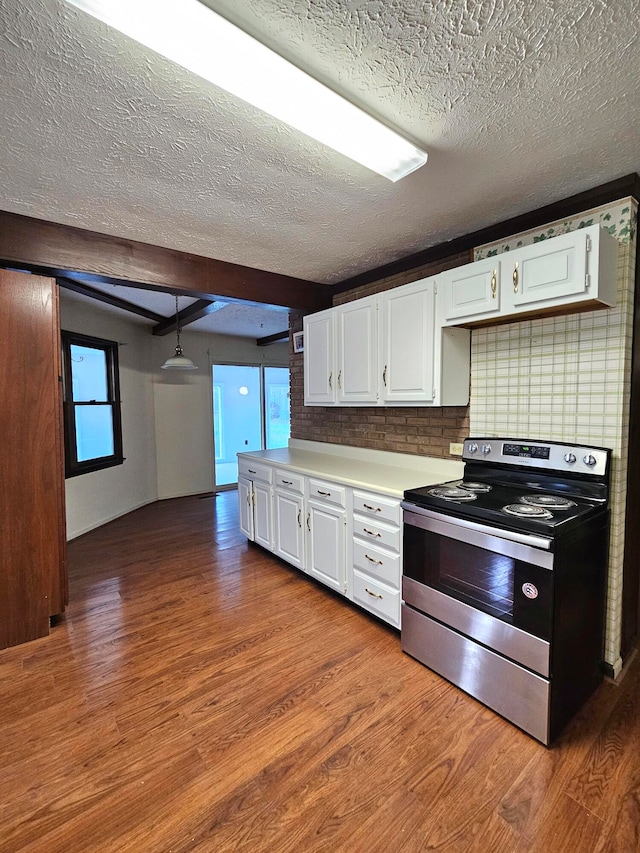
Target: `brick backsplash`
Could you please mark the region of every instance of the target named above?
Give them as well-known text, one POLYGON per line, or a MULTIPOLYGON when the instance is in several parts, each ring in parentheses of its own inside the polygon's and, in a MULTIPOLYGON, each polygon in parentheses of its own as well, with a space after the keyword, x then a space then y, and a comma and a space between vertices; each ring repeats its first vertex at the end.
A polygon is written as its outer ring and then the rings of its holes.
MULTIPOLYGON (((291 437, 396 452, 449 458, 449 442, 459 443, 468 435, 469 423, 468 407, 304 407, 303 402, 304 397, 303 376, 303 353, 294 353, 290 339, 291 399, 291 437)), ((335 296, 334 305, 340 304, 387 290, 461 265, 471 260, 470 253, 466 252, 413 270, 388 277, 335 296)), ((291 315, 290 332, 302 330, 302 315, 291 315)))

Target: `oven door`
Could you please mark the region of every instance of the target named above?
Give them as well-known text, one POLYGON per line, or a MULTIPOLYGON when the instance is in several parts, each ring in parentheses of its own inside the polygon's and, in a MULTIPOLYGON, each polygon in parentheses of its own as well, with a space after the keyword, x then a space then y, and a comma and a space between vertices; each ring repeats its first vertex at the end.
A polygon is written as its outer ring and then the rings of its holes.
POLYGON ((539 671, 548 669, 548 655, 553 613, 553 541, 547 537, 502 530, 471 521, 451 517, 404 502, 403 598, 407 604, 501 652, 539 671), (532 657, 518 649, 531 649, 532 657))

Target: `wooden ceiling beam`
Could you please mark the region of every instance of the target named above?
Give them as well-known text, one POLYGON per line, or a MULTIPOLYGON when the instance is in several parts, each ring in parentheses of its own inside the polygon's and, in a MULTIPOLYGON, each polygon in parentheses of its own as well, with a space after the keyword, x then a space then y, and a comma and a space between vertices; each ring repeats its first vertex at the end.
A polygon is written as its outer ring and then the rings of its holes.
POLYGON ((297 309, 307 312, 329 307, 332 301, 332 288, 318 283, 196 255, 6 212, 0 210, 0 259, 7 266, 17 266, 48 275, 67 277, 69 272, 82 272, 82 279, 183 293, 205 300, 209 298, 297 309))
POLYGON ((91 287, 81 282, 64 277, 59 276, 55 279, 59 285, 66 289, 88 297, 102 303, 111 305, 120 309, 143 317, 157 323, 163 322, 165 319, 163 316, 143 307, 91 287))
POLYGON ((180 329, 182 329, 187 325, 209 314, 224 308, 226 303, 206 300, 199 300, 179 311, 177 321, 175 314, 168 318, 164 318, 152 329, 152 334, 158 336, 163 336, 175 331, 179 323, 180 329))
POLYGON ((289 338, 289 330, 285 330, 285 331, 277 333, 257 339, 256 340, 256 345, 260 347, 270 345, 284 340, 289 338))

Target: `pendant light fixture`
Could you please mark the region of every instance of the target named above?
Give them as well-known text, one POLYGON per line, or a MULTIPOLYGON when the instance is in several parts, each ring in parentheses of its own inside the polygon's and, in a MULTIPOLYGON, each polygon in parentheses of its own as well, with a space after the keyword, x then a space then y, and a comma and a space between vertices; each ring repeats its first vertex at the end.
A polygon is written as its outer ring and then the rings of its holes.
POLYGON ((199 0, 66 0, 69 4, 94 17, 226 91, 394 182, 421 167, 427 161, 427 154, 403 137, 310 76, 228 21, 199 0))
POLYGON ((195 370, 199 368, 188 358, 184 356, 182 347, 180 343, 180 331, 178 305, 178 297, 176 294, 175 298, 176 328, 177 341, 174 355, 168 358, 162 366, 162 369, 179 370, 195 370))

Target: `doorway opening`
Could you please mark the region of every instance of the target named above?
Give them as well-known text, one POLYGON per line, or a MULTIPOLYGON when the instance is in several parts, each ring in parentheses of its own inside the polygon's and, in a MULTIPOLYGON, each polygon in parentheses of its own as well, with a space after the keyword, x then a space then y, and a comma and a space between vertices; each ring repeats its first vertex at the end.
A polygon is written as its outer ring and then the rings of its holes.
POLYGON ((290 403, 289 368, 246 365, 213 364, 212 368, 215 482, 216 489, 236 486, 238 477, 237 452, 286 447, 290 433, 290 403))

